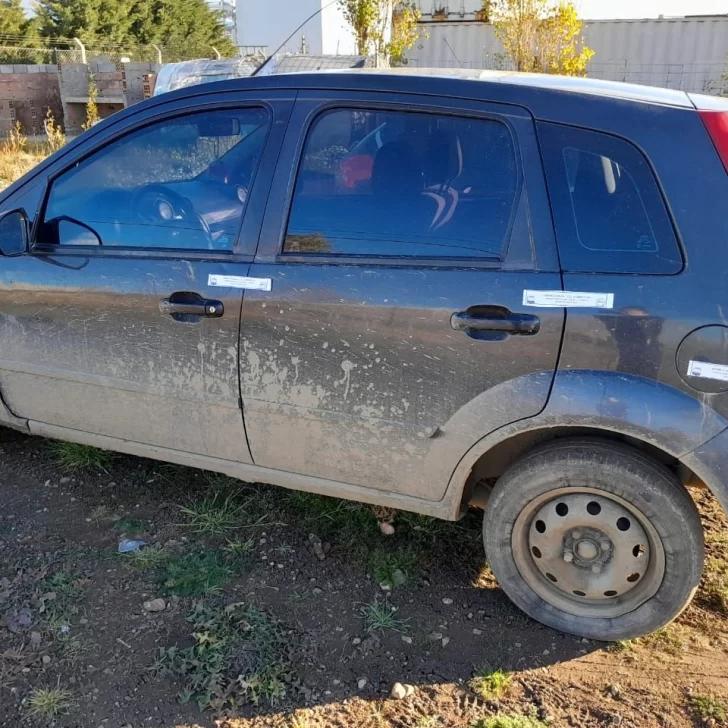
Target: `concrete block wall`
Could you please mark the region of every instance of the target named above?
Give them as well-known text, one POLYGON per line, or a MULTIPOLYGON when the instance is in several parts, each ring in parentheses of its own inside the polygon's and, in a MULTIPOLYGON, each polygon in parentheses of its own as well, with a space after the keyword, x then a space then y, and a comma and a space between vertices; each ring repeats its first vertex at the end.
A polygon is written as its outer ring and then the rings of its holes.
POLYGON ((5 136, 16 120, 20 121, 24 133, 31 135, 44 134, 43 120, 49 107, 55 119, 70 134, 78 133, 85 119, 89 85, 92 76, 97 88, 97 105, 100 117, 104 118, 128 105, 142 100, 151 94, 159 64, 145 63, 124 63, 122 71, 106 59, 92 59, 89 64, 70 63, 58 65, 0 65, 0 138, 5 136))
POLYGON ((63 117, 57 65, 40 65, 0 65, 0 136, 5 136, 16 121, 20 121, 23 132, 29 135, 44 134, 43 122, 49 107, 57 123, 62 123, 63 117))

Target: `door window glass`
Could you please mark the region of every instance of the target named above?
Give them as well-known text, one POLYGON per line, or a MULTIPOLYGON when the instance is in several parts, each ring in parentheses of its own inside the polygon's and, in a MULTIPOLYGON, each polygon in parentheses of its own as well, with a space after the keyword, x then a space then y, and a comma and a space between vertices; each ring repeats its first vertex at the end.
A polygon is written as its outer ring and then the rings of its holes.
POLYGON ((297 178, 283 253, 380 257, 459 258, 500 259, 506 247, 517 196, 519 181, 513 140, 507 126, 497 121, 423 113, 342 109, 321 114, 308 135, 297 178))
POLYGON ((563 270, 571 272, 660 273, 676 273, 682 268, 682 259, 673 228, 653 172, 642 153, 628 141, 597 132, 552 124, 542 123, 539 128, 557 232, 559 251, 563 270))
POLYGON ((127 135, 80 162, 52 183, 38 242, 62 245, 95 245, 172 249, 231 250, 234 246, 268 128, 268 113, 260 108, 200 112, 155 123, 127 135))

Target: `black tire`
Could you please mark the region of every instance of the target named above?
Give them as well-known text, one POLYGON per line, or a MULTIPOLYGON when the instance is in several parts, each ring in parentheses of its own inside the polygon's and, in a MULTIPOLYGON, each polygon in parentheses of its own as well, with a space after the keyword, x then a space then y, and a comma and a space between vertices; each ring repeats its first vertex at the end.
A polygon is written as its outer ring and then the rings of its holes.
POLYGON ((650 633, 665 626, 677 617, 690 602, 700 581, 704 556, 703 530, 695 504, 683 486, 667 468, 640 451, 620 443, 587 438, 557 440, 536 449, 515 464, 498 480, 489 501, 484 520, 484 546, 493 572, 502 589, 519 608, 536 620, 558 630, 587 638, 606 641, 629 639, 650 633), (514 554, 514 526, 522 510, 540 496, 558 489, 582 487, 599 490, 622 499, 642 513, 659 536, 664 553, 664 574, 654 595, 631 611, 616 617, 577 616, 549 603, 536 593, 519 571, 514 554))

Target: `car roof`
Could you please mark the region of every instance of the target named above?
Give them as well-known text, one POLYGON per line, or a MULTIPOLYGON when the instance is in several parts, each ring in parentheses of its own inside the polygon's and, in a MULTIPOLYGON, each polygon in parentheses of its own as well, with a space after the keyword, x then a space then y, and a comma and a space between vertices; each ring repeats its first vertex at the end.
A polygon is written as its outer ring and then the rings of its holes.
POLYGON ((383 75, 448 78, 455 81, 460 80, 514 85, 533 88, 592 95, 690 108, 695 108, 687 93, 683 91, 628 83, 590 78, 500 70, 487 70, 463 68, 420 68, 401 67, 385 69, 347 69, 343 71, 335 69, 322 69, 319 74, 383 75))
POLYGON ((386 69, 322 69, 317 71, 280 73, 235 81, 248 88, 261 82, 265 86, 283 88, 329 88, 359 90, 379 90, 437 94, 442 92, 443 84, 447 84, 454 96, 481 98, 487 85, 495 84, 504 91, 509 87, 538 91, 595 96, 603 98, 694 109, 695 105, 685 91, 590 78, 467 68, 423 68, 406 66, 386 69))

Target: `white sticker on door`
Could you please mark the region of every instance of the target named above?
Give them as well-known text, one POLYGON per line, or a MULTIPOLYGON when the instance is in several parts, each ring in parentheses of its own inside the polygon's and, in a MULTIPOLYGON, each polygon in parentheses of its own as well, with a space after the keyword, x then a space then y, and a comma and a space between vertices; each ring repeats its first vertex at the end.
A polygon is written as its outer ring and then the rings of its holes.
POLYGON ((690 360, 687 372, 688 376, 692 376, 702 378, 723 381, 728 381, 728 365, 717 364, 701 361, 690 360))
POLYGON ((210 274, 208 277, 208 285, 212 287, 241 288, 240 289, 271 291, 271 279, 226 275, 210 274))
POLYGON ((523 290, 523 305, 538 307, 583 307, 605 309, 613 309, 614 301, 614 293, 578 292, 551 290, 523 290))

